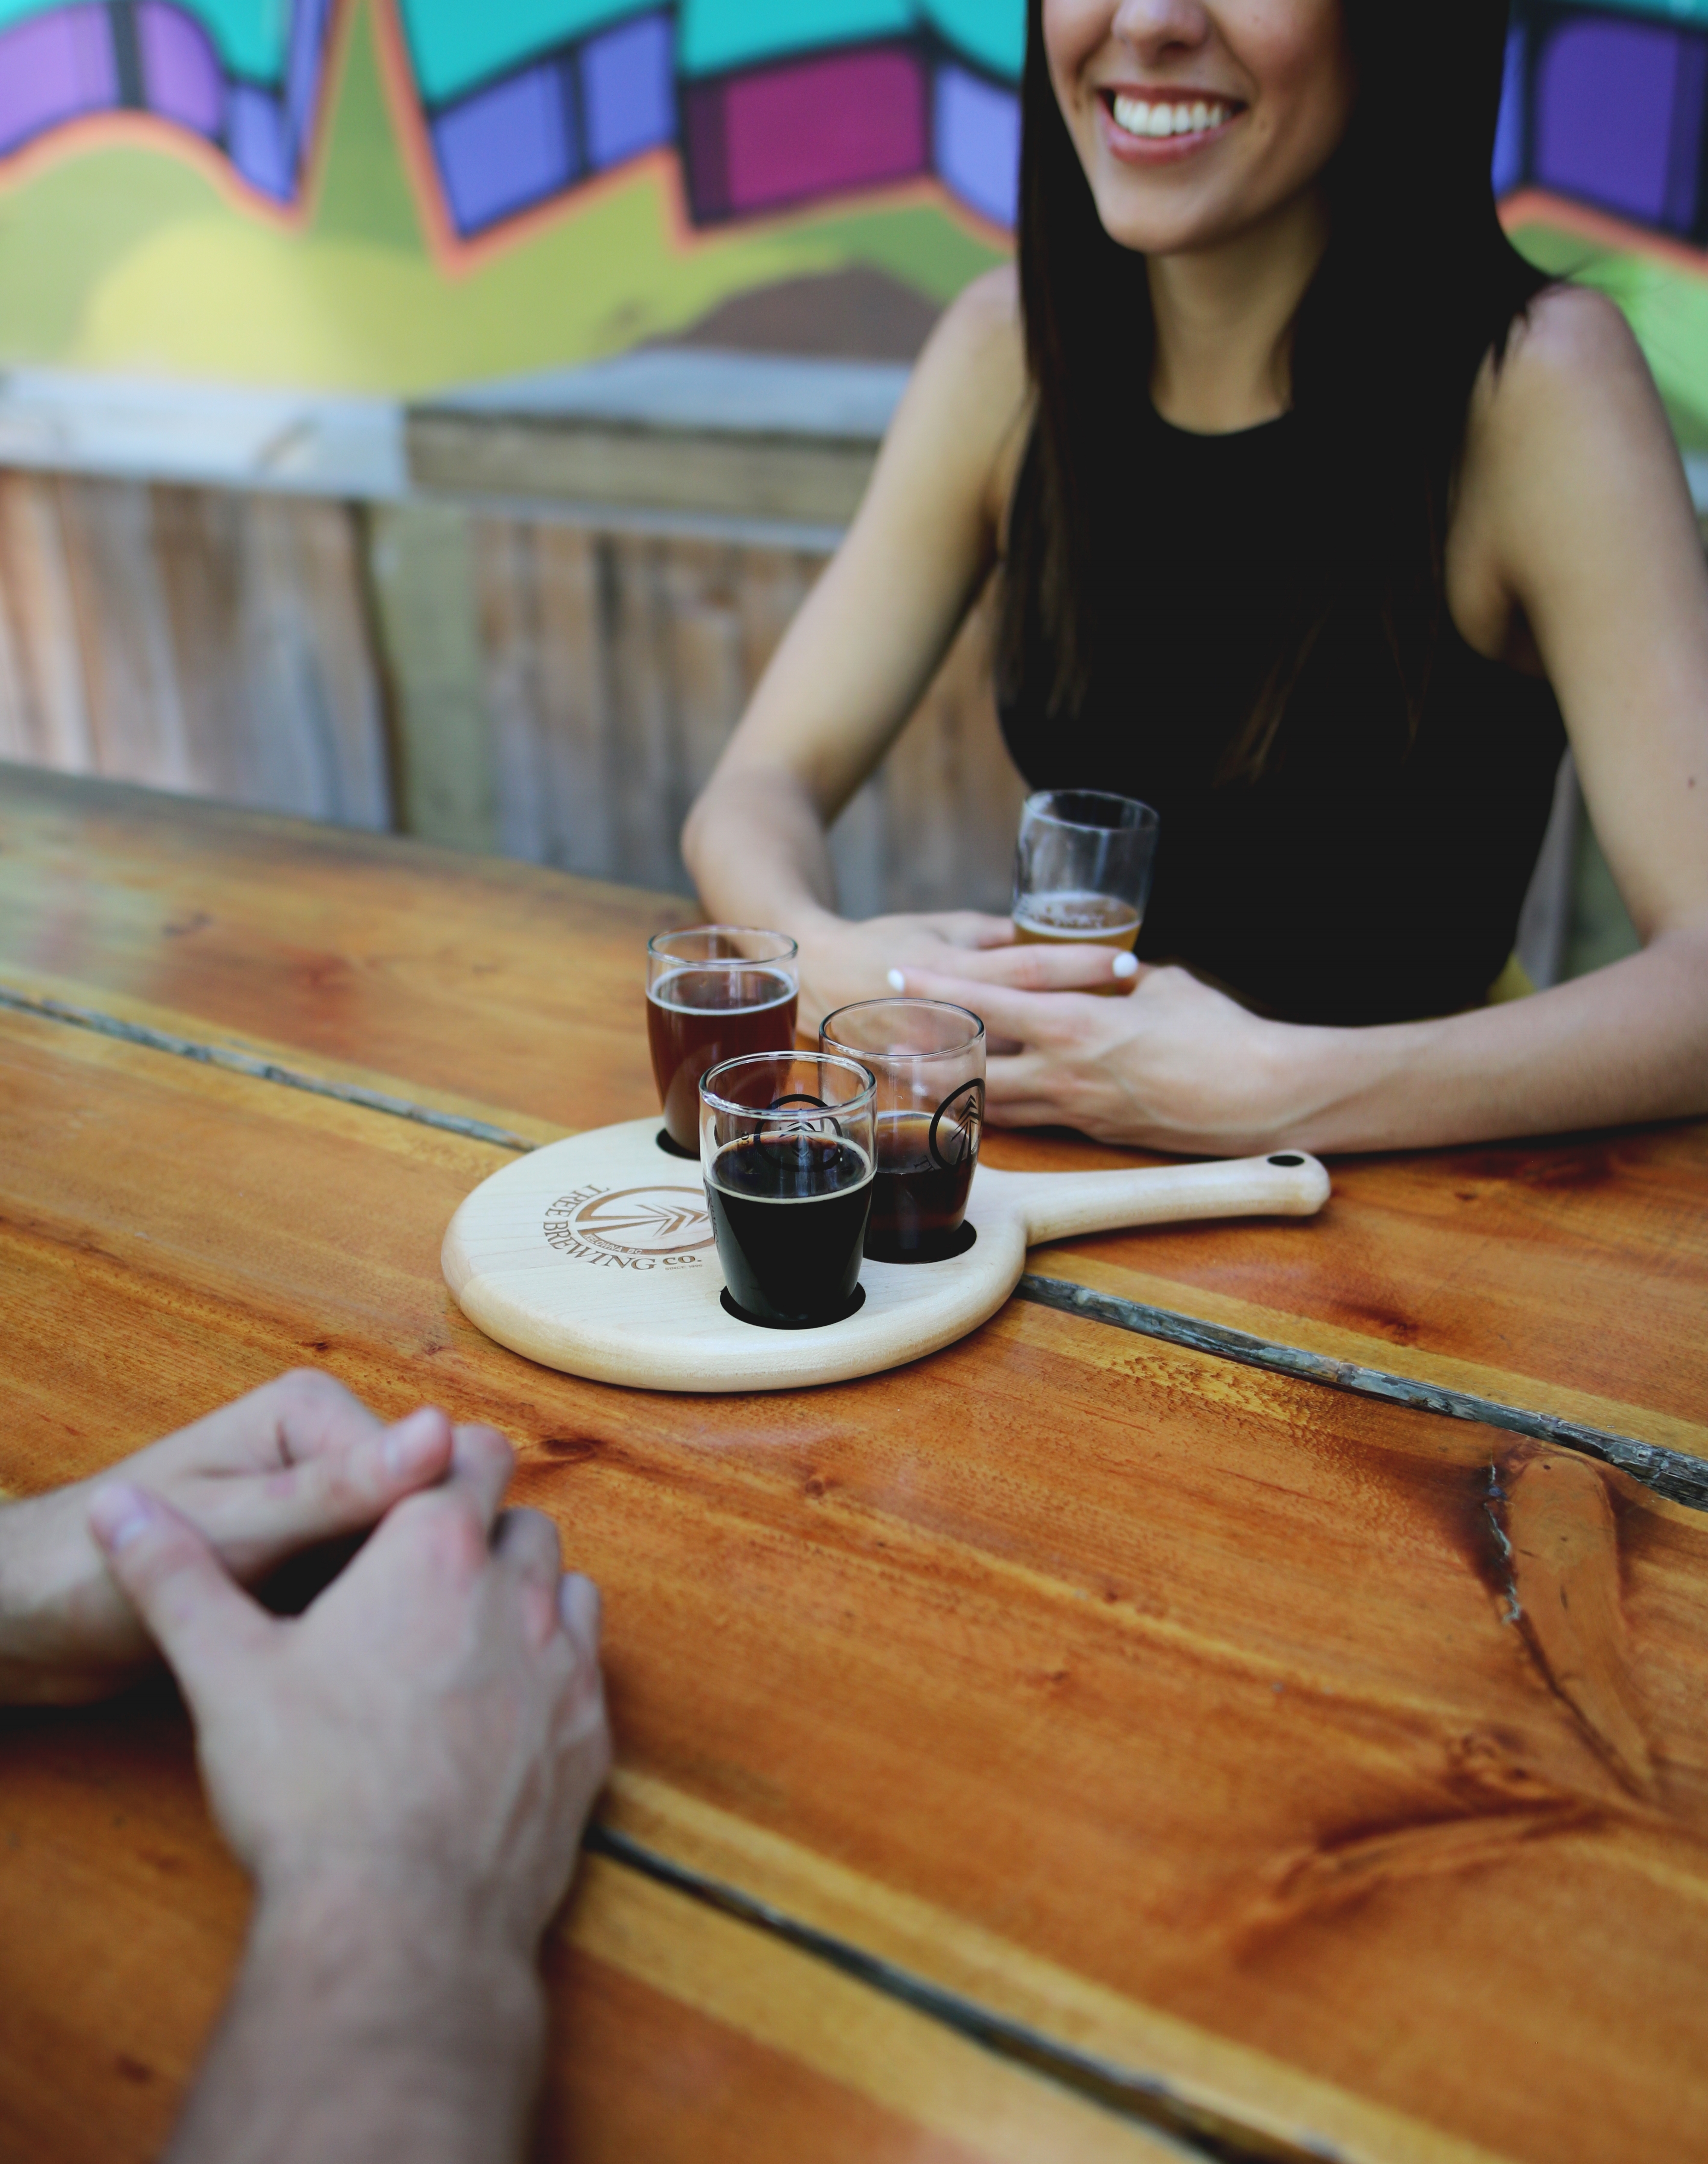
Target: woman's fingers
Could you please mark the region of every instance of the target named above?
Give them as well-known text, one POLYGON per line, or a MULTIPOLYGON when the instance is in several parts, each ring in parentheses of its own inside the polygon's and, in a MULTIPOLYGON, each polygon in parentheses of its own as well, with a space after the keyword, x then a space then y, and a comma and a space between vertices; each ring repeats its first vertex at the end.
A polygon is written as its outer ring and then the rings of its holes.
POLYGON ((1015 935, 1012 919, 973 911, 952 911, 929 920, 949 944, 969 950, 990 950, 1012 945, 1015 935))
MULTIPOLYGON (((1101 989, 1113 983, 1125 986, 1137 980, 1144 968, 1132 954, 1090 944, 1012 945, 955 955, 952 973, 971 982, 1037 991, 1101 989)), ((916 982, 924 977, 949 974, 903 964, 890 972, 891 988, 912 995, 939 996, 918 993, 916 982)))
POLYGON ((991 1037, 1013 1040, 1023 1044, 1044 1045, 1070 1043, 1085 1021, 1080 1002, 1065 1001, 1059 993, 1016 989, 1002 985, 909 970, 907 983, 911 995, 949 1001, 970 1009, 980 1016, 991 1037))

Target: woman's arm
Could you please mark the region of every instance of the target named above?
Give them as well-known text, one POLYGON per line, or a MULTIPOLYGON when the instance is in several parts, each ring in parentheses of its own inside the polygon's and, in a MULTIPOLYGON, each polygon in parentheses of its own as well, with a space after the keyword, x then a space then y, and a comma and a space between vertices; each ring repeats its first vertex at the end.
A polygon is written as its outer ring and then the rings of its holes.
POLYGON ((850 926, 838 917, 826 829, 875 767, 922 696, 994 564, 1000 523, 1025 421, 1027 391, 1012 275, 1005 270, 977 281, 949 311, 924 352, 891 428, 864 502, 846 540, 793 622, 684 829, 684 854, 706 907, 720 919, 786 929, 801 941, 803 1021, 848 999, 882 994, 886 972, 898 959, 939 950, 945 941, 978 946, 1010 937, 1006 922, 964 912, 850 926))
POLYGON ((1594 295, 1563 292, 1540 301, 1498 376, 1487 370, 1474 402, 1449 555, 1449 598, 1461 630, 1485 652, 1540 662, 1559 696, 1591 817, 1644 947, 1639 954, 1535 997, 1447 1019, 1358 1030, 1307 1029, 1259 1021, 1177 970, 1147 970, 1127 1001, 1043 995, 1064 964, 1042 948, 958 959, 953 973, 905 972, 908 991, 974 1004, 994 1030, 1023 1042, 1020 1056, 991 1062, 991 1116, 1016 1124, 1064 1121, 1101 1137, 1164 1148, 1238 1153, 1290 1142, 1322 1152, 1420 1147, 1708 1112, 1708 570, 1674 444, 1644 362, 1616 312, 1594 295))

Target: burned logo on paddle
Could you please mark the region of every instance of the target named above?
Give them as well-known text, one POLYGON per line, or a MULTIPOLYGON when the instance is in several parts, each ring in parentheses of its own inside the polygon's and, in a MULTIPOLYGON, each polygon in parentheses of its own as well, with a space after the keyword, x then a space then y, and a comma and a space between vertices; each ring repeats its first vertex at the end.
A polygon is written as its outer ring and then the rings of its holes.
POLYGON ((700 1253, 715 1244, 703 1190, 675 1185, 649 1185, 615 1191, 597 1186, 586 1186, 551 1203, 544 1215, 544 1232, 548 1243, 560 1254, 602 1267, 642 1270, 699 1265, 700 1253))

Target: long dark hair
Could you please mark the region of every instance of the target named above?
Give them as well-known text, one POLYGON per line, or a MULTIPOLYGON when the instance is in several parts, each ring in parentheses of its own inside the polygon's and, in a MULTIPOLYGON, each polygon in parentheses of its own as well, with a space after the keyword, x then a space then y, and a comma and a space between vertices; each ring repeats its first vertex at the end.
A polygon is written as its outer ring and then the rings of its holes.
MULTIPOLYGON (((1507 242, 1495 212, 1490 176, 1508 22, 1506 0, 1433 0, 1426 8, 1389 0, 1342 0, 1358 86, 1350 129, 1324 174, 1331 213, 1329 244, 1291 327, 1292 425, 1308 432, 1313 528, 1325 543, 1276 575, 1301 581, 1291 616, 1297 627, 1222 759, 1221 780, 1255 780, 1284 731, 1289 693, 1336 617, 1374 612, 1414 734, 1446 620, 1443 562, 1449 499, 1475 378, 1491 349, 1499 365, 1513 323, 1548 282, 1507 242)), ((1043 0, 1029 0, 1019 220, 1019 276, 1036 418, 1027 485, 1016 491, 1001 601, 996 663, 1004 696, 1034 697, 1064 719, 1084 701, 1105 633, 1095 536, 1126 526, 1113 500, 1108 433, 1136 396, 1148 397, 1154 331, 1144 260, 1106 234, 1049 81, 1042 36, 1043 0)))

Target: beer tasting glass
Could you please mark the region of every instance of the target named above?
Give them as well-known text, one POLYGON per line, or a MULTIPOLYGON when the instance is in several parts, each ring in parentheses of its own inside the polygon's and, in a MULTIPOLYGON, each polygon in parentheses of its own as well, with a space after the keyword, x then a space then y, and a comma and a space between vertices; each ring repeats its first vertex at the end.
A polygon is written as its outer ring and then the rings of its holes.
POLYGON ((951 1003, 898 997, 854 1003, 833 1012, 820 1027, 821 1049, 860 1061, 875 1077, 876 1167, 865 1246, 868 1259, 907 1263, 936 1261, 965 1251, 975 1237, 964 1221, 981 1135, 985 1079, 986 1031, 979 1016, 951 1003))
MULTIPOLYGON (((1012 917, 1019 943, 1052 942, 1097 944, 1130 953, 1136 945, 1151 882, 1160 819, 1151 807, 1132 799, 1098 790, 1065 790, 1034 793, 1023 806, 1017 848, 1012 917)), ((1127 990, 1127 985, 1113 980, 1098 990, 1111 994, 1127 990)))
POLYGON ((864 1303, 859 1277, 875 1167, 875 1080, 865 1064, 822 1053, 786 1052, 752 1055, 724 1062, 703 1076, 699 1086, 702 1166, 717 1246, 727 1285, 722 1304, 740 1320, 779 1328, 808 1328, 841 1320, 864 1303))
POLYGON ((698 1085, 709 1068, 743 1054, 789 1050, 794 1043, 798 987, 797 944, 783 934, 754 928, 713 925, 656 935, 648 946, 648 1030, 651 1062, 665 1119, 665 1142, 679 1156, 697 1157, 700 1141, 698 1085))

